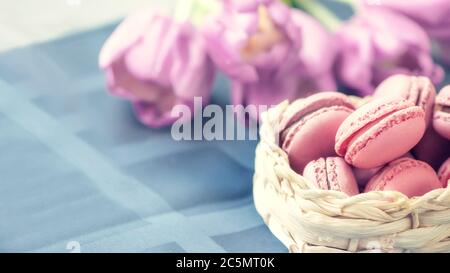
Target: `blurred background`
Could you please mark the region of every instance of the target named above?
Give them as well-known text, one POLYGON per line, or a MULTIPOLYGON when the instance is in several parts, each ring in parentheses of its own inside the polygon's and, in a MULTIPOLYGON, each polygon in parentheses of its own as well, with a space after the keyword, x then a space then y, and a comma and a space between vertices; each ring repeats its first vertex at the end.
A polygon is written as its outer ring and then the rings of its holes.
MULTIPOLYGON (((128 1, 82 0, 0 1, 0 4, 0 172, 0 252, 67 252, 79 250, 83 252, 194 252, 246 252, 282 252, 287 251, 270 232, 255 211, 252 200, 252 182, 255 141, 187 141, 175 142, 170 135, 170 129, 150 129, 137 121, 129 102, 107 95, 104 74, 98 69, 98 54, 104 42, 124 16, 133 11, 155 6, 171 10, 175 1, 132 0, 128 1)), ((227 83, 219 78, 215 84, 214 101, 222 105, 228 102, 227 83)))

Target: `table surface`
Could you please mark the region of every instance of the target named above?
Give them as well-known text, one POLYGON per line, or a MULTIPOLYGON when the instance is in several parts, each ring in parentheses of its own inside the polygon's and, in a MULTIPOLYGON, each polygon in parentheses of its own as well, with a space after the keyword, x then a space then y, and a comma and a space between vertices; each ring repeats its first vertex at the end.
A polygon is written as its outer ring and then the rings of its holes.
MULTIPOLYGON (((169 129, 153 130, 142 125, 135 119, 129 102, 107 95, 104 76, 97 66, 99 50, 116 25, 120 16, 148 1, 132 1, 125 8, 123 3, 117 7, 98 0, 97 5, 116 8, 90 21, 82 21, 93 17, 95 5, 86 6, 83 0, 77 4, 45 0, 47 7, 38 6, 32 1, 1 2, 0 31, 6 29, 0 54, 0 189, 0 252, 68 252, 75 246, 74 251, 91 252, 125 251, 132 252, 286 252, 284 246, 271 234, 255 210, 252 199, 252 182, 255 141, 172 141, 169 129), (28 4, 43 13, 22 20, 28 4)), ((226 82, 220 76, 215 85, 213 101, 221 106, 228 102, 226 82)))
MULTIPOLYGON (((141 125, 135 118, 128 102, 107 95, 103 73, 96 67, 100 48, 124 14, 155 1, 141 0, 108 2, 104 0, 87 1, 83 0, 47 0, 39 1, 23 0, 19 1, 3 1, 0 5, 0 31, 6 33, 0 44, 0 176, 0 252, 67 252, 71 251, 95 252, 287 252, 286 248, 272 235, 255 210, 252 198, 252 183, 255 141, 173 141, 169 129, 154 130, 141 125)), ((216 80, 212 102, 223 106, 228 103, 228 84, 222 76, 216 80)), ((174 1, 166 1, 168 7, 174 1)))

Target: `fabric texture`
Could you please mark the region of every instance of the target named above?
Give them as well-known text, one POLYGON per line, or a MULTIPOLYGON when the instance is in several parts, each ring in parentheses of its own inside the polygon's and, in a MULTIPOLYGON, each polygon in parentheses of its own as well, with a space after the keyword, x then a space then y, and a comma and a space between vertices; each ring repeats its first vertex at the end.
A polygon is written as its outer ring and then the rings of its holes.
MULTIPOLYGON (((0 161, 0 252, 67 252, 79 250, 83 252, 230 252, 285 252, 286 250, 270 232, 256 212, 252 198, 252 183, 255 141, 176 141, 171 138, 170 129, 149 129, 138 121, 129 102, 107 95, 104 75, 97 66, 99 49, 117 24, 56 40, 0 53, 0 146, 3 152, 0 161)), ((222 105, 228 103, 227 83, 219 76, 212 98, 213 102, 222 105)))

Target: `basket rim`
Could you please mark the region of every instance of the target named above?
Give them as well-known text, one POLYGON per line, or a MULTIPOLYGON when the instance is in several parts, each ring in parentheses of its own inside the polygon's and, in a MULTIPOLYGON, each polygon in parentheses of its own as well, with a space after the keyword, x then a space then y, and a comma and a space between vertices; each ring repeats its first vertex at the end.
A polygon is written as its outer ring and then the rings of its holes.
MULTIPOLYGON (((255 170, 253 181, 253 192, 255 207, 271 231, 290 251, 321 252, 356 252, 369 250, 368 239, 387 239, 388 243, 382 246, 382 250, 386 252, 401 251, 450 252, 450 185, 446 188, 436 189, 423 195, 410 198, 398 191, 377 191, 365 192, 352 196, 339 191, 316 189, 310 181, 294 171, 290 166, 286 152, 279 147, 276 127, 289 103, 285 101, 263 113, 260 129, 260 141, 256 147, 255 170), (320 236, 331 236, 331 241, 321 241, 320 236)), ((362 100, 355 96, 354 100, 362 100)))

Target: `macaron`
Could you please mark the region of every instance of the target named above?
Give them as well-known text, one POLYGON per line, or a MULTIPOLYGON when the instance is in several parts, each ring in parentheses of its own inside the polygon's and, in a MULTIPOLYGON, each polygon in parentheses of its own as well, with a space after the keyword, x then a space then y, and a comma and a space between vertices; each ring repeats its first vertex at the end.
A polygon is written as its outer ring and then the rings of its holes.
POLYGON ((365 189, 365 192, 376 191, 397 191, 402 193, 409 197, 420 196, 435 189, 442 188, 442 185, 436 173, 431 166, 422 161, 416 160, 409 158, 401 158, 391 162, 384 167, 370 180, 365 189))
POLYGON ((438 174, 439 180, 441 181, 442 185, 444 188, 448 186, 448 182, 450 179, 450 156, 442 165, 439 169, 438 174))
POLYGON ((360 188, 364 189, 368 182, 383 166, 379 166, 377 167, 366 169, 364 169, 353 167, 353 172, 356 180, 359 187, 360 188))
POLYGON ((442 164, 450 155, 450 140, 445 138, 440 135, 434 130, 433 126, 429 126, 426 131, 424 135, 418 144, 413 148, 412 152, 415 158, 419 160, 423 161, 427 163, 431 166, 437 171, 442 164))
POLYGON ((450 139, 450 85, 445 86, 439 93, 436 98, 435 105, 435 111, 433 121, 433 125, 435 130, 442 136, 447 139, 450 139))
POLYGON ((364 105, 356 110, 343 121, 337 132, 336 137, 335 149, 338 155, 343 156, 348 163, 359 168, 372 168, 383 165, 399 157, 407 152, 419 142, 425 131, 426 124, 425 119, 425 113, 422 108, 404 99, 397 97, 389 97, 376 99, 364 105))
POLYGON ((318 189, 340 191, 345 193, 350 196, 358 194, 359 192, 357 183, 350 166, 340 157, 328 157, 326 158, 321 158, 314 160, 307 164, 304 170, 303 175, 305 178, 310 180, 318 189))
MULTIPOLYGON (((364 169, 353 167, 353 172, 358 184, 359 188, 364 188, 367 184, 370 179, 381 169, 385 166, 379 166, 372 168, 368 169, 364 169)), ((405 157, 409 158, 414 159, 413 155, 409 152, 400 157, 405 157)))
POLYGON ((436 93, 435 87, 429 78, 422 76, 418 76, 398 74, 389 77, 379 84, 375 90, 372 98, 381 98, 391 96, 398 96, 403 98, 422 108, 425 113, 425 118, 427 125, 430 123, 433 116, 434 104, 436 93))
POLYGON ((296 172, 301 174, 307 163, 320 157, 334 156, 336 154, 334 150, 334 139, 338 128, 342 122, 354 111, 354 107, 351 101, 343 94, 336 92, 321 92, 293 102, 286 110, 283 115, 280 123, 279 138, 281 147, 287 153, 291 167, 296 172))

